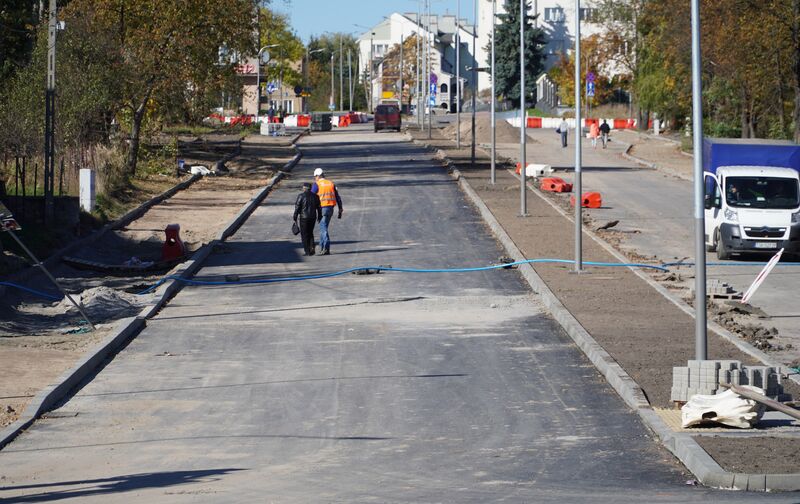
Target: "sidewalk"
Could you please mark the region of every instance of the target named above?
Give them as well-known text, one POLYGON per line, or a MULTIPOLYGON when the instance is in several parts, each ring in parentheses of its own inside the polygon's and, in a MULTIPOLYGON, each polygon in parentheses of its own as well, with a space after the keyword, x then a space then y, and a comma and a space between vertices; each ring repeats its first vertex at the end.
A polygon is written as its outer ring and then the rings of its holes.
MULTIPOLYGON (((590 335, 639 386, 663 425, 674 424, 675 411, 669 401, 673 366, 684 366, 694 353, 694 319, 629 269, 593 269, 586 275, 574 275, 568 265, 538 264, 533 268, 564 306, 590 335)), ((527 193, 529 218, 519 218, 518 179, 504 166, 498 165, 496 186, 489 184, 489 158, 480 150, 476 165, 471 165, 469 147, 459 150, 437 130, 432 141, 427 140, 427 134, 416 133, 418 140, 444 152, 526 258, 572 258, 574 253, 574 226, 554 206, 534 192, 527 193)), ((673 432, 674 438, 689 443, 694 439, 723 470, 739 476, 737 487, 747 480, 755 490, 760 475, 792 475, 771 480, 760 489, 800 488, 800 476, 797 472, 797 454, 800 449, 800 427, 795 422, 793 426, 750 432, 727 430, 722 434, 704 428, 673 432)), ((715 358, 736 359, 753 364, 755 360, 721 337, 709 333, 708 353, 715 358)), ((557 160, 572 154, 572 148, 562 150, 555 134, 552 143, 546 140, 528 146, 528 152, 535 148, 539 154, 557 160)), ((619 262, 614 256, 589 237, 584 236, 584 261, 619 262)), ((785 381, 786 391, 796 397, 800 396, 800 387, 785 381)))

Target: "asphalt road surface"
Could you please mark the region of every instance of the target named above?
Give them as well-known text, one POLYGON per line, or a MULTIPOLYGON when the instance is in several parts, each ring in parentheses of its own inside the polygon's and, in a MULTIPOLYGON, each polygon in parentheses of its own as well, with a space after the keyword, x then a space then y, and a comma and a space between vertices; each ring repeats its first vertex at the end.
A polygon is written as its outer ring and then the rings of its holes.
MULTIPOLYGON (((535 300, 512 269, 476 273, 351 275, 293 282, 186 288, 112 361, 67 402, 0 452, 0 501, 7 502, 579 502, 792 502, 792 495, 754 495, 686 486, 688 476, 658 444, 535 300)), ((399 135, 355 129, 311 136, 303 141, 304 160, 231 241, 215 252, 197 277, 208 280, 271 279, 324 273, 362 265, 444 268, 492 264, 503 254, 443 168, 399 135), (299 184, 319 165, 338 185, 345 204, 344 219, 332 221, 332 256, 302 257, 299 240, 290 234, 292 206, 299 184)))

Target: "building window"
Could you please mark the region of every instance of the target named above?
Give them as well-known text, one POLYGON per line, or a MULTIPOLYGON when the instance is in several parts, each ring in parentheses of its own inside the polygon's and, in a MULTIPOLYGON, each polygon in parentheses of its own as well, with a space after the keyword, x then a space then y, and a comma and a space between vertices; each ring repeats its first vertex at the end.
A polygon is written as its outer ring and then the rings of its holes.
POLYGON ((545 20, 546 22, 555 23, 563 23, 565 20, 565 14, 563 8, 557 7, 553 8, 544 8, 545 20))
POLYGON ((583 21, 591 22, 595 21, 596 15, 596 9, 592 8, 580 8, 580 20, 583 21))
POLYGON ((448 91, 448 87, 446 83, 443 83, 440 87, 440 92, 443 93, 447 93, 448 91))

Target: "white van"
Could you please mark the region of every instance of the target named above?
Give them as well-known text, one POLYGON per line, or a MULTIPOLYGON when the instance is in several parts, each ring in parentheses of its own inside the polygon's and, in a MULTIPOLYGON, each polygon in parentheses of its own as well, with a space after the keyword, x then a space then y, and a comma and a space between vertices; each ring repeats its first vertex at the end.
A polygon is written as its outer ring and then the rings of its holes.
POLYGON ((706 249, 710 252, 716 251, 718 259, 729 260, 732 254, 750 254, 767 253, 771 255, 783 248, 786 254, 797 255, 800 251, 800 177, 796 168, 765 166, 721 166, 705 172, 705 235, 706 249))

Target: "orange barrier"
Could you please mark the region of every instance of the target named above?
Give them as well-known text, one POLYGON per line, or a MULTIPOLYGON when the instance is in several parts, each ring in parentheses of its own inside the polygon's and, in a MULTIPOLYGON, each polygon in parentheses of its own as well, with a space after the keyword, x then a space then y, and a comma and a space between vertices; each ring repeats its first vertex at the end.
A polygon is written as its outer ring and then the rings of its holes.
POLYGON ((547 177, 541 179, 540 184, 540 190, 544 191, 555 192, 571 192, 573 186, 562 179, 557 177, 547 177))
POLYGON ((589 127, 593 124, 595 124, 599 126, 600 122, 599 119, 593 118, 589 118, 585 119, 585 127, 589 127))
POLYGON ((297 118, 297 126, 300 127, 308 127, 310 124, 311 120, 311 116, 309 115, 298 115, 297 118))
POLYGON ((167 261, 181 258, 187 254, 187 250, 185 245, 180 238, 180 224, 169 224, 165 229, 166 238, 163 246, 162 247, 162 260, 167 261))
MULTIPOLYGON (((600 192, 586 192, 582 194, 581 205, 584 208, 602 208, 602 198, 600 192)), ((575 198, 573 195, 570 199, 571 206, 575 207, 575 198)))
POLYGON ((541 128, 542 126, 542 118, 540 117, 527 117, 526 120, 526 127, 529 128, 541 128))
POLYGON ((338 127, 345 127, 349 126, 351 122, 350 120, 350 116, 348 115, 343 115, 339 117, 338 127))

